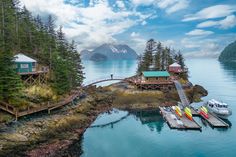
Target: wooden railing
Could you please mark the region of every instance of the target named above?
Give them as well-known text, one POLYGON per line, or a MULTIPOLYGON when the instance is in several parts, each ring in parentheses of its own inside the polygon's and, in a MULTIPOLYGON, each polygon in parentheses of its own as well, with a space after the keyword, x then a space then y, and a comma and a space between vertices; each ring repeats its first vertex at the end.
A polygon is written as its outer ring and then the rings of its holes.
POLYGON ((72 102, 79 96, 82 94, 78 91, 77 91, 75 92, 74 92, 69 96, 61 101, 57 103, 51 104, 48 101, 47 105, 44 104, 43 106, 42 104, 38 107, 28 107, 26 110, 22 111, 21 111, 9 104, 5 102, 0 102, 0 109, 1 109, 15 116, 16 120, 20 117, 35 113, 42 111, 48 110, 48 112, 49 114, 51 110, 59 108, 72 102))

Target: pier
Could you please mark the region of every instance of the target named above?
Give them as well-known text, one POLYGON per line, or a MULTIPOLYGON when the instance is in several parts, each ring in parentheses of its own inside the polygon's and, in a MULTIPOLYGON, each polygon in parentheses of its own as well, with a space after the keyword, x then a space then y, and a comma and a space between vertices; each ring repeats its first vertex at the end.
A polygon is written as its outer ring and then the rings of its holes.
POLYGON ((208 113, 209 118, 208 119, 203 116, 200 114, 199 114, 202 118, 208 122, 208 125, 209 123, 211 127, 216 128, 228 128, 229 126, 229 124, 228 124, 218 117, 211 113, 208 113))
POLYGON ((171 129, 178 129, 182 130, 180 129, 191 130, 201 130, 201 126, 193 119, 193 121, 189 120, 184 114, 182 117, 183 118, 179 118, 175 113, 170 107, 159 107, 161 113, 163 117, 164 118, 171 129))

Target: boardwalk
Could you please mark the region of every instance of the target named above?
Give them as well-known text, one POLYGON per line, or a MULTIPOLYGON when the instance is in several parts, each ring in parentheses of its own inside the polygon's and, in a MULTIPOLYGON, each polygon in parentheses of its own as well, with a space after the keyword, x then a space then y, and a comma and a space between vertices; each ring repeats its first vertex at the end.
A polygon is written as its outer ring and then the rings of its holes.
POLYGON ((178 82, 180 81, 175 80, 174 82, 179 96, 182 103, 183 107, 186 107, 190 105, 189 101, 182 87, 182 85, 178 82))
POLYGON ((28 108, 28 109, 24 111, 20 111, 16 108, 12 106, 11 105, 4 102, 0 102, 0 109, 1 109, 15 116, 16 120, 20 117, 28 115, 42 111, 48 110, 48 113, 50 113, 50 111, 54 109, 59 108, 70 103, 74 101, 74 99, 75 99, 81 95, 81 93, 80 91, 76 91, 61 101, 57 103, 53 104, 43 105, 42 105, 38 107, 32 108, 28 108))

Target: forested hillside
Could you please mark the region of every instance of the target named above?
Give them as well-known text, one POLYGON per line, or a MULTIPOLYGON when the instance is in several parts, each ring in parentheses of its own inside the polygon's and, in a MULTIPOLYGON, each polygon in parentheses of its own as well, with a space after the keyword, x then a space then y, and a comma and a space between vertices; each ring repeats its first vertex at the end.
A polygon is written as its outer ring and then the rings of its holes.
POLYGON ((236 41, 230 44, 226 47, 225 48, 222 52, 219 57, 219 60, 223 62, 234 61, 236 61, 236 41))
POLYGON ((83 75, 80 56, 76 49, 75 41, 67 42, 61 26, 57 31, 53 16, 48 16, 46 23, 41 20, 40 16, 34 17, 32 15, 25 7, 21 7, 18 0, 1 0, 0 3, 0 100, 8 101, 10 99, 17 99, 21 97, 20 92, 24 87, 14 68, 14 55, 18 53, 23 53, 37 60, 41 65, 48 66, 50 70, 50 76, 48 85, 52 88, 54 92, 60 95, 70 91, 74 88, 80 86, 83 80, 83 75))

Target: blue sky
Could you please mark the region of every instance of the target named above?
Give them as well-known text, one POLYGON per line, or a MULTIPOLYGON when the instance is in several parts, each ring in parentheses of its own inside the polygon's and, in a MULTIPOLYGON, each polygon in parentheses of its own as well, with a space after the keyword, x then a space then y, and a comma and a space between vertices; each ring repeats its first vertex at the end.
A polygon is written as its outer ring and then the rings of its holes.
POLYGON ((88 49, 92 49, 104 43, 108 43, 127 44, 137 51, 138 53, 142 53, 144 49, 146 41, 151 38, 162 42, 166 45, 181 51, 188 57, 210 57, 217 56, 226 45, 236 40, 236 0, 146 0, 32 0, 20 0, 34 15, 38 14, 42 16, 51 14, 55 17, 57 26, 62 25, 68 39, 74 39, 78 44, 78 50, 88 49))

